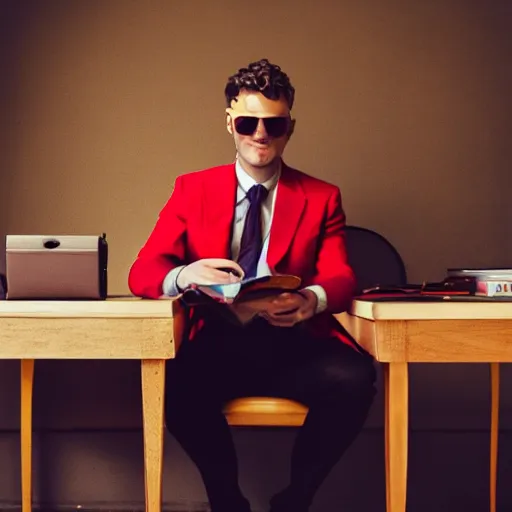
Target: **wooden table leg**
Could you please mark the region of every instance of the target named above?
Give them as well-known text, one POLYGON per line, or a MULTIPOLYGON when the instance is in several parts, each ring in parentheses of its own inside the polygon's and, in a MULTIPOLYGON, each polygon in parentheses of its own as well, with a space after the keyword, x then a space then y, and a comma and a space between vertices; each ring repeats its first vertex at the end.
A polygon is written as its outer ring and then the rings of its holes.
POLYGON ((491 425, 490 448, 490 512, 496 512, 497 471, 498 455, 499 418, 500 388, 500 367, 499 363, 490 363, 491 383, 491 425))
POLYGON ((143 360, 141 364, 142 383, 143 419, 144 443, 145 493, 146 512, 161 512, 162 492, 164 413, 165 371, 165 360, 143 360))
POLYGON ((21 360, 21 463, 22 508, 22 512, 31 512, 32 480, 32 406, 34 366, 34 360, 30 359, 21 360))
POLYGON ((385 479, 386 501, 386 511, 391 511, 390 502, 390 477, 389 454, 389 364, 385 363, 383 365, 384 387, 384 425, 385 459, 385 479))
POLYGON ((387 380, 388 397, 387 402, 388 412, 386 426, 385 424, 388 450, 388 459, 389 477, 388 481, 389 493, 388 512, 406 512, 408 445, 408 367, 407 363, 399 363, 390 363, 384 375, 387 380))

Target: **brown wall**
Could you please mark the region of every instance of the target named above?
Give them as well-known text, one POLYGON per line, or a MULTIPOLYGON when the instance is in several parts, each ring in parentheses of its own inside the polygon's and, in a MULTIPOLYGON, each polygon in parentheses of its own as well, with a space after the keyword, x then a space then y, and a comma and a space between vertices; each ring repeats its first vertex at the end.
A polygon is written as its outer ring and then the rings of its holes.
MULTIPOLYGON (((233 160, 233 146, 224 128, 222 91, 227 76, 252 60, 267 56, 287 70, 297 89, 297 129, 285 156, 288 164, 340 185, 349 222, 377 230, 389 238, 403 255, 412 281, 442 278, 446 267, 461 265, 512 265, 511 208, 511 89, 512 12, 508 1, 458 0, 403 2, 321 0, 240 2, 236 1, 6 1, 0 2, 0 233, 107 234, 110 242, 110 292, 125 293, 128 267, 147 236, 178 174, 233 160)), ((457 485, 428 488, 433 477, 440 484, 458 473, 468 495, 465 511, 484 509, 487 436, 476 431, 487 428, 488 382, 486 368, 460 365, 449 368, 416 366, 412 381, 412 427, 429 432, 416 434, 412 475, 417 511, 441 510, 449 504, 457 485), (474 434, 447 438, 431 429, 470 429, 474 434)), ((89 433, 43 438, 37 452, 36 499, 52 502, 142 501, 139 434, 128 437, 131 450, 122 450, 100 432, 96 443, 89 433)), ((37 426, 68 428, 120 428, 140 425, 137 366, 110 367, 102 363, 64 364, 49 362, 39 365, 35 418, 37 426)), ((381 439, 366 433, 322 495, 336 509, 364 498, 365 510, 382 510, 381 439), (370 466, 374 483, 362 485, 370 466)), ((165 500, 171 502, 204 498, 195 472, 171 442, 165 500)), ((244 480, 261 508, 286 459, 267 465, 239 434, 238 439, 245 451, 244 480)), ((10 362, 1 373, 1 429, 17 428, 17 367, 10 362)), ((18 459, 15 435, 0 436, 4 469, 16 467, 18 459)), ((0 502, 19 499, 18 479, 0 480, 0 502)), ((512 377, 504 370, 503 425, 512 425, 507 385, 512 377)), ((379 400, 368 425, 383 425, 379 400)), ((501 498, 506 510, 512 506, 511 491, 505 491, 501 498)))
POLYGON ((505 195, 510 182, 510 106, 508 98, 512 83, 510 68, 510 9, 505 2, 450 1, 413 3, 313 1, 294 2, 293 10, 284 2, 261 2, 251 7, 230 0, 175 2, 89 1, 3 2, 7 11, 7 63, 3 66, 4 96, 1 167, 8 197, 5 229, 11 233, 107 233, 111 243, 110 281, 112 293, 126 293, 126 272, 171 191, 175 175, 232 160, 233 148, 223 123, 223 88, 227 75, 254 59, 266 56, 287 70, 297 88, 297 131, 288 149, 286 162, 341 186, 349 222, 378 230, 391 239, 403 254, 413 280, 440 278, 447 266, 512 264, 503 253, 503 240, 510 239, 509 221, 512 211, 505 195))

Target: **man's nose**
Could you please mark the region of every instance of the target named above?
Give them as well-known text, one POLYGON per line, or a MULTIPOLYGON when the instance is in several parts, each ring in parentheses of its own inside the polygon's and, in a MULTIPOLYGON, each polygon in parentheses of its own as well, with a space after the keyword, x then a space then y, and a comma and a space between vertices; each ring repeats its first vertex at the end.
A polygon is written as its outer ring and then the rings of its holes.
POLYGON ((267 132, 266 131, 263 119, 259 119, 258 122, 256 129, 254 133, 255 138, 267 138, 268 136, 267 132))

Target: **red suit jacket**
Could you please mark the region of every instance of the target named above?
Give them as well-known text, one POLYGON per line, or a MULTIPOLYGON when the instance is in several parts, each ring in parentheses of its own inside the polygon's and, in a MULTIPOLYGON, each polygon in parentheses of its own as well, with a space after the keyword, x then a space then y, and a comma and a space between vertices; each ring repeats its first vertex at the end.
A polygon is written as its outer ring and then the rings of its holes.
MULTIPOLYGON (((340 190, 335 186, 283 165, 278 187, 268 249, 267 262, 272 272, 301 276, 303 286, 318 284, 326 290, 328 309, 306 321, 304 326, 315 336, 327 336, 336 337, 354 347, 359 347, 332 315, 346 310, 350 305, 355 287, 355 276, 347 261, 344 237, 345 215, 342 208, 340 190)), ((129 288, 134 295, 147 298, 158 298, 162 296, 162 283, 168 272, 178 265, 187 264, 202 258, 230 258, 231 233, 235 208, 237 182, 234 163, 184 175, 177 177, 172 195, 161 211, 153 230, 129 271, 129 288)))

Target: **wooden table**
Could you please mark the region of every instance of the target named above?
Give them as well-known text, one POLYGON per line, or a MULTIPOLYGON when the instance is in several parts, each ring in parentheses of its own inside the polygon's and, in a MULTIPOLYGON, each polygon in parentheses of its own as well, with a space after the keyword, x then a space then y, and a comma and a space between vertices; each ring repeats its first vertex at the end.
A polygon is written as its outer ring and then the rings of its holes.
POLYGON ((110 299, 103 301, 0 301, 0 359, 21 359, 21 428, 22 512, 31 512, 32 398, 34 367, 34 359, 141 359, 144 444, 144 467, 146 512, 159 512, 161 508, 163 450, 165 361, 174 357, 172 305, 170 300, 151 301, 128 297, 110 299))
POLYGON ((446 300, 439 302, 375 302, 358 300, 353 303, 350 315, 339 315, 339 319, 364 348, 372 354, 376 360, 384 364, 385 402, 386 488, 387 512, 406 512, 408 440, 408 363, 491 363, 491 404, 490 511, 496 512, 496 481, 498 438, 499 386, 499 363, 512 362, 512 302, 457 302, 446 300))

